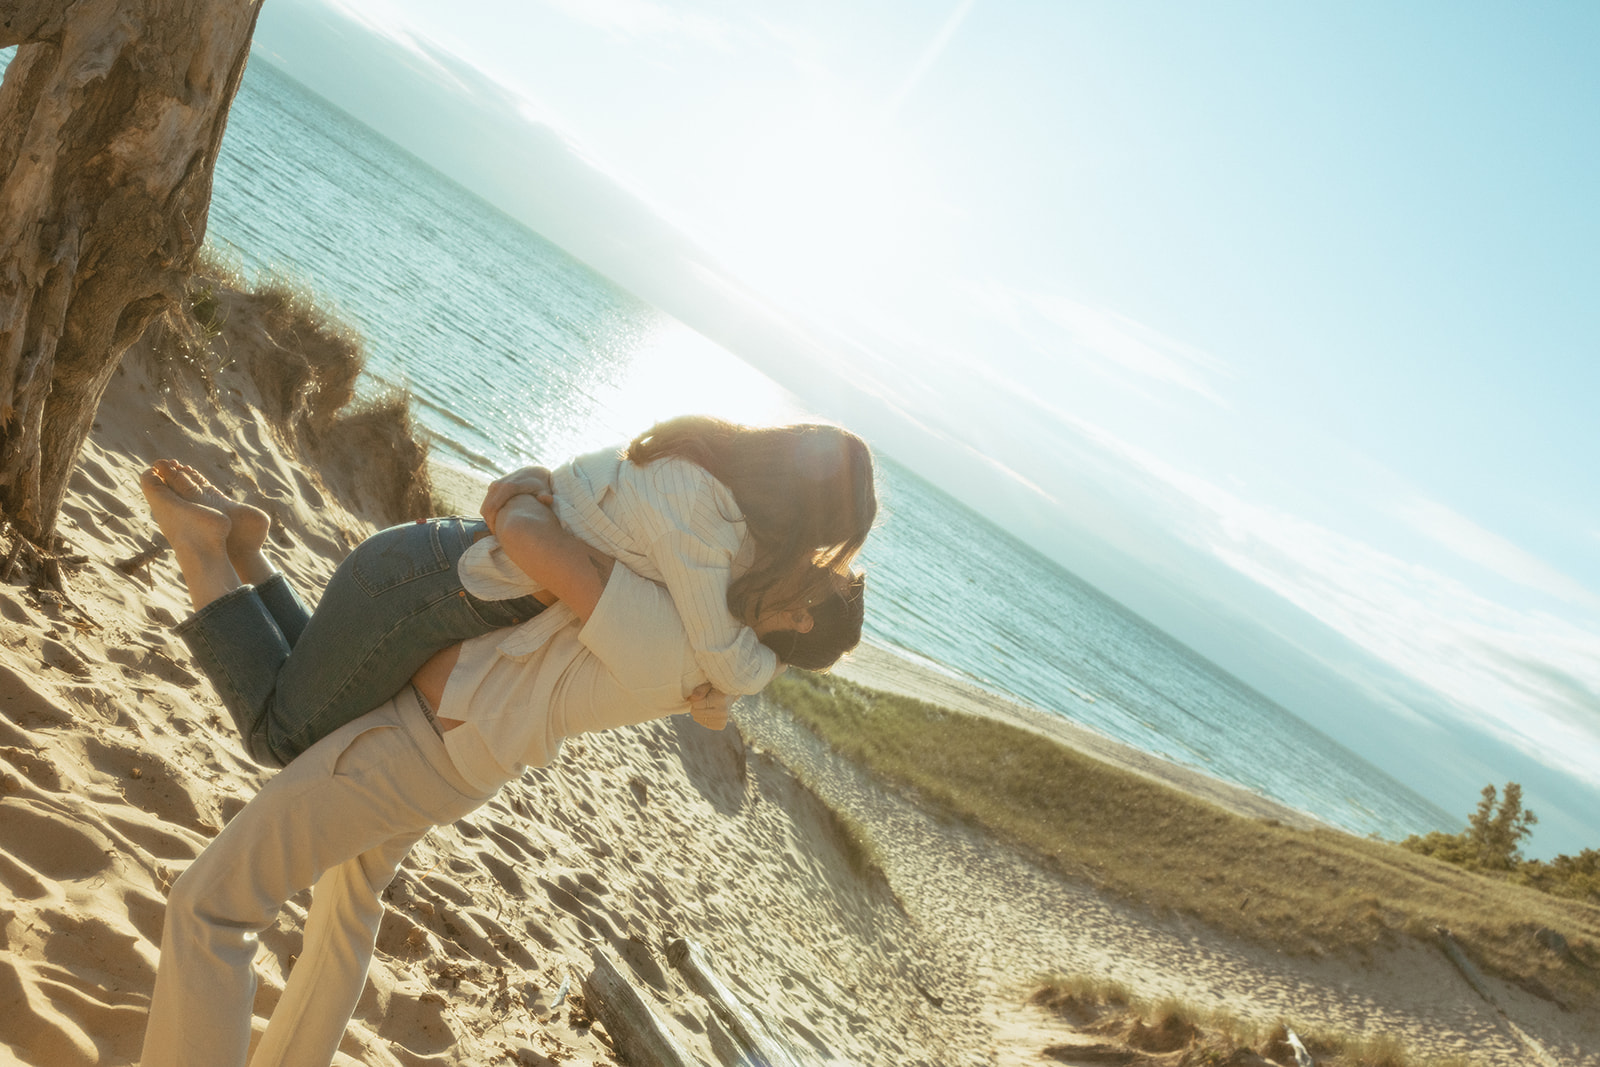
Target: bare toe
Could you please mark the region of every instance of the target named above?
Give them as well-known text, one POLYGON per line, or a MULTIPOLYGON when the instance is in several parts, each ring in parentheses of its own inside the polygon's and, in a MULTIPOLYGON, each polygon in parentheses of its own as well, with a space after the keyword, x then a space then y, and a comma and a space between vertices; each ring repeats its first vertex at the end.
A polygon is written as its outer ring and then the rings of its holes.
POLYGON ((161 531, 174 546, 186 545, 223 547, 231 528, 230 518, 217 509, 190 500, 179 494, 162 474, 163 468, 159 463, 141 473, 140 483, 153 517, 161 531))

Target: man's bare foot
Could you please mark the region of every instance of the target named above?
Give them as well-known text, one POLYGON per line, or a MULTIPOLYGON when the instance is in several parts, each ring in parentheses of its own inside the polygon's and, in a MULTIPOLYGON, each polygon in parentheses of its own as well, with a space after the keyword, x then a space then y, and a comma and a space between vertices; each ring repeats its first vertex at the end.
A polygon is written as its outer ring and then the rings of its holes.
POLYGON ((217 510, 230 519, 231 527, 226 544, 228 558, 243 579, 251 581, 245 573, 260 567, 259 558, 270 530, 271 519, 263 510, 226 496, 194 468, 173 460, 158 460, 154 467, 168 487, 186 500, 217 510))

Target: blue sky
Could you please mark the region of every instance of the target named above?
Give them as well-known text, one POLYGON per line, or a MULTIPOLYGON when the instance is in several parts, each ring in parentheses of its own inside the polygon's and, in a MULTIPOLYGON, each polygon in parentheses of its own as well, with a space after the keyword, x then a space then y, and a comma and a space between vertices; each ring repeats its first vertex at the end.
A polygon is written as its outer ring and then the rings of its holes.
POLYGON ((768 371, 793 390, 1392 772, 1465 815, 1483 782, 1518 777, 1545 818, 1534 852, 1600 845, 1600 581, 1600 487, 1593 462, 1600 331, 1600 10, 1584 5, 1335 4, 818 3, 507 0, 443 8, 418 0, 272 0, 264 10, 256 47, 313 88, 618 280, 768 371), (416 91, 396 89, 398 63, 416 91))

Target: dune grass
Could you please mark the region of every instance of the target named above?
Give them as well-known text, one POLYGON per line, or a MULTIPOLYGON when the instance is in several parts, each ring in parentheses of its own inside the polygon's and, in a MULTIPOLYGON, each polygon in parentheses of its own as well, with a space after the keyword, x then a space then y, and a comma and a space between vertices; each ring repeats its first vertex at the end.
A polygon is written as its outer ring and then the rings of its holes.
POLYGON ((363 336, 306 283, 280 271, 251 283, 241 263, 209 245, 203 249, 180 313, 169 315, 152 347, 163 378, 197 380, 214 399, 218 370, 228 366, 246 374, 255 387, 254 402, 284 446, 311 463, 341 498, 383 522, 397 522, 440 513, 428 465, 429 443, 414 418, 410 395, 401 389, 358 398, 356 386, 367 361, 363 336))
POLYGON ((891 786, 912 792, 924 803, 1032 854, 1070 879, 1086 882, 1155 913, 1188 915, 1217 930, 1294 954, 1363 953, 1413 937, 1437 943, 1437 928, 1449 929, 1475 965, 1564 1004, 1589 1003, 1600 991, 1600 908, 1546 895, 1405 851, 1397 845, 1329 830, 1306 831, 1238 816, 1148 779, 1109 766, 1045 738, 1010 725, 871 690, 828 676, 792 672, 777 680, 769 695, 836 750, 891 786), (1565 954, 1552 953, 1534 936, 1551 929, 1566 938, 1565 954))
POLYGON ((1222 1011, 1201 1009, 1171 997, 1156 1002, 1138 997, 1121 984, 1079 975, 1048 975, 1034 981, 1028 1000, 1064 1018, 1077 1028, 1109 1038, 1136 1050, 1157 1053, 1186 1051, 1181 1063, 1197 1065, 1239 1063, 1238 1052, 1245 1049, 1273 1062, 1294 1063, 1289 1034, 1292 1030, 1321 1067, 1465 1067, 1469 1061, 1461 1057, 1427 1058, 1412 1055, 1402 1042, 1388 1036, 1364 1037, 1326 1029, 1303 1027, 1288 1019, 1265 1026, 1222 1011))

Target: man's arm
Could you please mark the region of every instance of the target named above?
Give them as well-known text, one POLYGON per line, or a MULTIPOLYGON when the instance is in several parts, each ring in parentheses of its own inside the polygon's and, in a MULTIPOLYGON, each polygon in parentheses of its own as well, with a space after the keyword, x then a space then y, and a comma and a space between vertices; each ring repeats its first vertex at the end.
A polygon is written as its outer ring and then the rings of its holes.
POLYGON ((519 569, 548 590, 575 612, 581 620, 587 622, 605 589, 614 561, 563 530, 552 511, 534 496, 521 493, 501 504, 495 517, 495 532, 507 557, 519 569))

